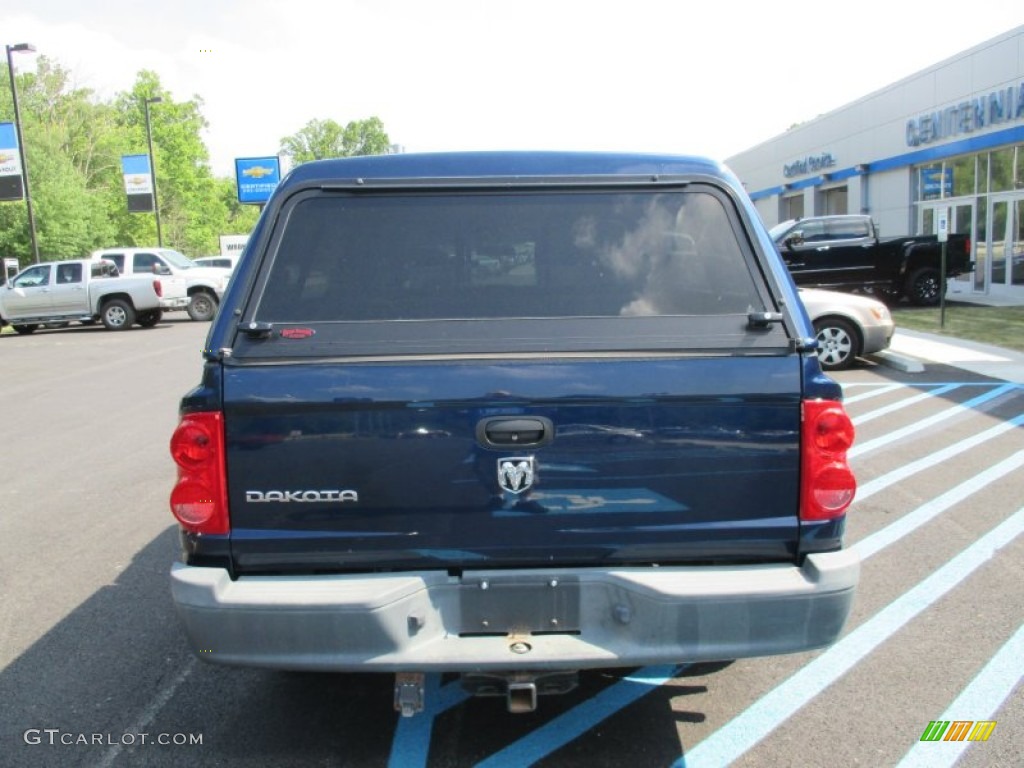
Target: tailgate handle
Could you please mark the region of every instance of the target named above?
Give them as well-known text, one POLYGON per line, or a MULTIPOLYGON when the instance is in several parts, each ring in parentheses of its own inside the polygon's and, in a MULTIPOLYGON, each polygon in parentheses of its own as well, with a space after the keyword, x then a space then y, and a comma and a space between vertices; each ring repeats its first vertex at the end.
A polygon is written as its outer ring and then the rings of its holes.
POLYGON ((487 446, 502 447, 520 446, 535 447, 550 442, 554 432, 553 425, 549 419, 541 417, 524 418, 520 417, 497 417, 482 420, 478 423, 476 434, 478 441, 487 446))

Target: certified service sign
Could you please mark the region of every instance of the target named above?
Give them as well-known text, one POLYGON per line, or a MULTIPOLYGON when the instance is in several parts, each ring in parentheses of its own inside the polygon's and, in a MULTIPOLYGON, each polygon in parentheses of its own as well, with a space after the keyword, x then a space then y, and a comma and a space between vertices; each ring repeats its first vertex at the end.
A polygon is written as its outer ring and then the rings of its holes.
POLYGON ((238 197, 239 203, 262 204, 267 202, 274 190, 280 182, 280 162, 277 156, 257 158, 239 158, 235 160, 238 197))

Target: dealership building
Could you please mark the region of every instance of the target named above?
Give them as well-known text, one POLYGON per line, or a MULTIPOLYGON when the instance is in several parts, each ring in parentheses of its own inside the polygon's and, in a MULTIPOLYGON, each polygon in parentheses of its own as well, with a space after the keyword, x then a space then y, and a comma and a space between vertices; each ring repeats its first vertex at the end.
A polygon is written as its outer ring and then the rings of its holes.
POLYGON ((867 213, 875 219, 883 237, 911 234, 935 234, 940 215, 947 213, 950 232, 970 234, 976 270, 950 284, 950 294, 975 294, 1024 301, 1024 25, 930 67, 838 109, 798 125, 783 134, 726 160, 727 165, 739 176, 768 227, 787 219, 826 214, 867 213))

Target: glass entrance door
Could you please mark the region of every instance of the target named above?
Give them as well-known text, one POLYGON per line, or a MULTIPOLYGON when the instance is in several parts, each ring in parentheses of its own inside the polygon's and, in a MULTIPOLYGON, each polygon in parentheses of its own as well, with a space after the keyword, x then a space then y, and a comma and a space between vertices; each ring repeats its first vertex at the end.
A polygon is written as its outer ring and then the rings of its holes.
MULTIPOLYGON (((919 214, 918 232, 923 235, 937 235, 938 208, 946 208, 950 210, 949 229, 950 233, 969 235, 972 249, 981 249, 980 244, 976 244, 975 230, 974 201, 964 201, 956 202, 944 201, 940 203, 922 205, 919 214)), ((976 271, 974 290, 980 291, 984 290, 984 282, 978 282, 976 271)), ((968 274, 954 279, 969 283, 972 275, 968 274)), ((972 254, 972 258, 977 258, 977 254, 972 254)))
MULTIPOLYGON (((994 197, 989 203, 987 232, 984 241, 984 247, 991 286, 1024 285, 1024 197, 994 197)), ((982 265, 979 257, 979 272, 982 265)), ((979 241, 979 249, 983 246, 979 241)))
POLYGON ((1012 201, 1012 222, 1009 230, 1013 236, 1008 240, 1010 256, 1010 284, 1016 286, 1024 286, 1024 198, 1012 201))
POLYGON ((1008 236, 1009 220, 1008 213, 1010 209, 1009 200, 992 200, 989 218, 990 226, 987 246, 988 259, 991 264, 991 286, 1002 285, 1006 283, 1006 240, 1008 236))

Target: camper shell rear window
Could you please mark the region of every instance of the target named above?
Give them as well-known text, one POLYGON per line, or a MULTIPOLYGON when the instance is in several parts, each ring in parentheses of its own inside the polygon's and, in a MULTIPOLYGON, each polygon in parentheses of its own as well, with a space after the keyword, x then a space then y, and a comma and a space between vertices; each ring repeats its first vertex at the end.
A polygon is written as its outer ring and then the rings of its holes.
MULTIPOLYGON (((747 313, 770 310, 767 290, 730 198, 711 184, 689 184, 670 189, 414 190, 360 192, 316 189, 293 195, 280 212, 245 321, 263 327, 310 326, 318 336, 306 348, 330 343, 335 354, 403 354, 670 349, 686 334, 686 348, 693 348, 693 336, 707 337, 699 346, 751 345, 746 324, 747 313)), ((767 330, 755 346, 785 345, 782 334, 767 330)), ((259 356, 260 339, 254 337, 236 351, 259 356)))

